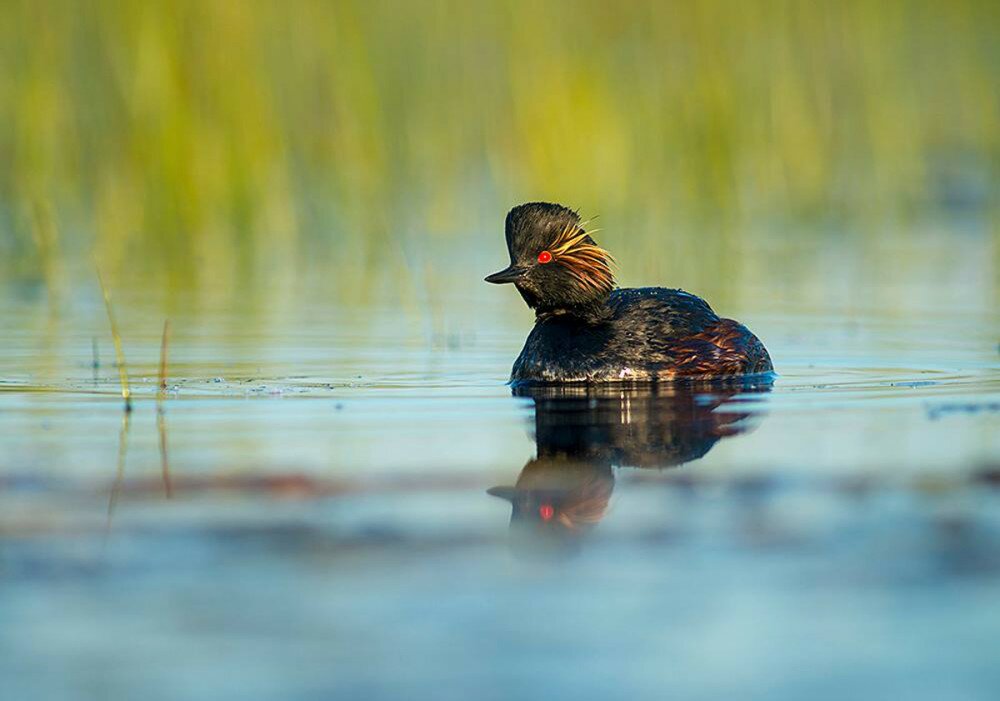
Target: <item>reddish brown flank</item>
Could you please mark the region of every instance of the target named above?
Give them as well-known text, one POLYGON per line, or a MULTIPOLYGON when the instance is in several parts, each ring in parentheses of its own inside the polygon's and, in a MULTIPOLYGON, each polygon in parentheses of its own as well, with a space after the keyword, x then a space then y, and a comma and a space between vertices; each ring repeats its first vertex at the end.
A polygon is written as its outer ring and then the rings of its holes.
POLYGON ((680 377, 693 376, 726 376, 750 374, 772 370, 770 358, 762 343, 743 325, 731 319, 721 319, 699 333, 679 338, 667 348, 674 360, 673 369, 675 375, 680 377))

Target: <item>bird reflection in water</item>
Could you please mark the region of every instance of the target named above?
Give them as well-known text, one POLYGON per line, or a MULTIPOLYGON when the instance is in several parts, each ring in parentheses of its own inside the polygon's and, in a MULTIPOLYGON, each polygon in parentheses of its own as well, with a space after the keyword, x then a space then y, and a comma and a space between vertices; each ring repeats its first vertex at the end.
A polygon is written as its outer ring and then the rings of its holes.
POLYGON ((710 384, 664 384, 641 387, 607 386, 535 386, 514 388, 514 395, 533 399, 536 456, 524 466, 514 486, 496 486, 487 492, 512 503, 510 527, 511 547, 517 555, 547 557, 557 554, 570 555, 578 550, 583 536, 604 517, 615 483, 615 468, 622 467, 663 469, 700 459, 721 439, 740 434, 752 426, 749 394, 769 392, 771 381, 758 378, 710 384))

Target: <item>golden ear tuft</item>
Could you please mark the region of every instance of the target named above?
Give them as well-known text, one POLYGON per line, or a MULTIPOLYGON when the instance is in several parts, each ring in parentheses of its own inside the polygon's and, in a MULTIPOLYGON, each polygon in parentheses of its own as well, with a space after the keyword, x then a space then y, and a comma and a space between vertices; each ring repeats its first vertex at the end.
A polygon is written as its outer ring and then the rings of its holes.
POLYGON ((614 263, 614 259, 607 251, 588 240, 588 232, 576 224, 570 224, 562 230, 549 250, 555 261, 561 264, 574 279, 577 284, 586 289, 602 293, 610 292, 615 284, 613 272, 611 267, 614 263))

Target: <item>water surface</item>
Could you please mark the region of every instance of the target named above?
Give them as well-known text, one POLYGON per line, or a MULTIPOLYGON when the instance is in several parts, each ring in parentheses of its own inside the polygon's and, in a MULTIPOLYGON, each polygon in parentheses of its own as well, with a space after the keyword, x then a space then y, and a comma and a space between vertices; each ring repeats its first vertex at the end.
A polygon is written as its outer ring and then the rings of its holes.
POLYGON ((0 570, 3 574, 0 670, 13 696, 108 698, 387 697, 409 696, 510 698, 549 689, 559 695, 659 698, 665 689, 695 698, 746 691, 784 698, 841 696, 873 688, 912 698, 986 698, 1000 683, 992 651, 1000 633, 1000 491, 1000 362, 995 311, 971 308, 910 312, 766 309, 741 315, 768 344, 779 372, 773 383, 709 388, 615 388, 511 393, 504 380, 531 320, 503 294, 454 298, 436 320, 379 302, 347 312, 316 297, 262 318, 223 309, 174 310, 167 393, 156 400, 162 303, 124 294, 116 301, 135 398, 134 412, 124 414, 104 311, 92 286, 61 307, 20 288, 3 298, 4 344, 0 362, 0 570))

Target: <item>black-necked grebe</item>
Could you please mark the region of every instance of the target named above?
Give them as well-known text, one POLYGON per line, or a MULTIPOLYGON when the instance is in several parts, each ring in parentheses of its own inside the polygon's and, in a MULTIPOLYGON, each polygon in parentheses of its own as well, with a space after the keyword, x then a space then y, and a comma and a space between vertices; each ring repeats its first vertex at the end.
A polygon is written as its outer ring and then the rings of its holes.
POLYGON ((511 382, 617 382, 715 378, 771 372, 773 363, 760 340, 741 323, 719 317, 703 299, 678 289, 654 288, 616 289, 610 253, 599 247, 584 229, 577 212, 557 204, 531 203, 515 207, 506 215, 505 232, 511 265, 485 279, 492 283, 513 283, 527 304, 536 311, 536 323, 512 369, 511 382))

